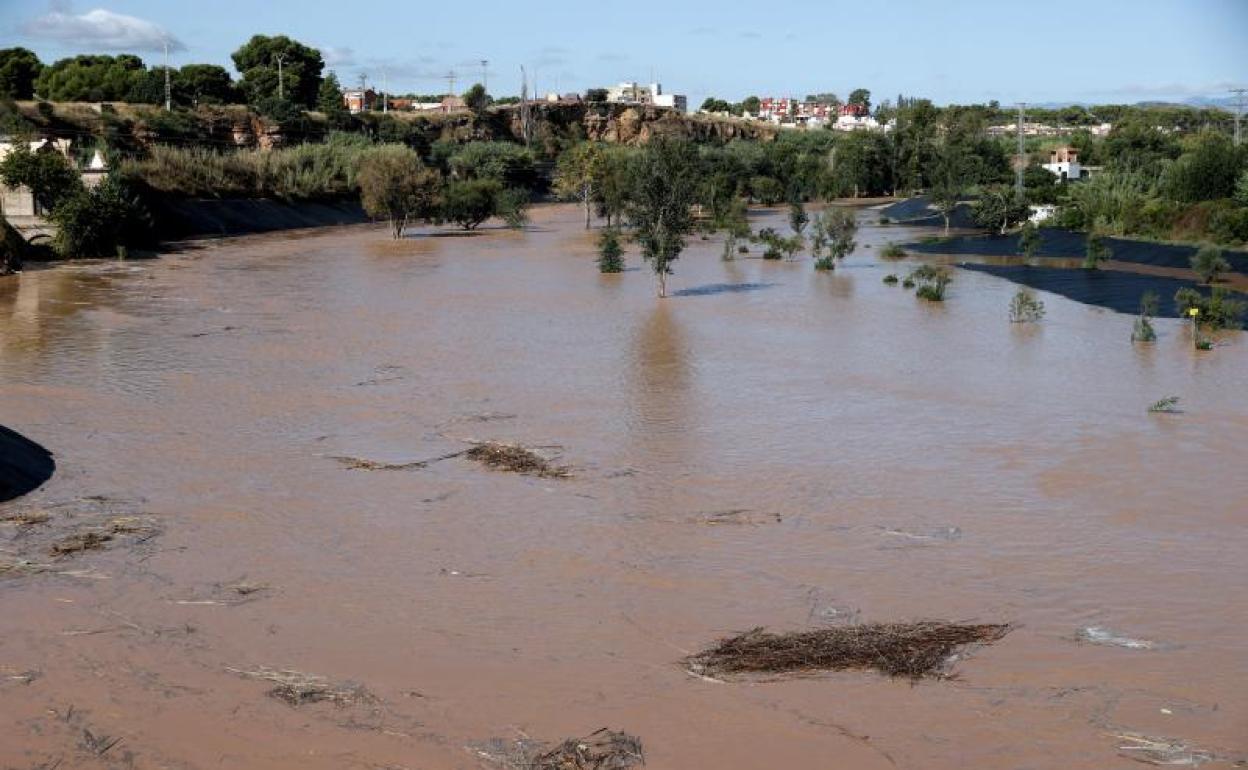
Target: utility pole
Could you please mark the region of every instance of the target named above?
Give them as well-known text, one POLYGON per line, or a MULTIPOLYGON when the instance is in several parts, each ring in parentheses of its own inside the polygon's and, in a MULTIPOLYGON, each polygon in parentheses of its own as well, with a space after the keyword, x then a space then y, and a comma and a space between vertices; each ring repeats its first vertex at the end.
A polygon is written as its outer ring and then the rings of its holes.
POLYGON ((529 147, 531 136, 531 108, 529 103, 527 73, 523 65, 521 67, 522 81, 521 86, 520 103, 519 107, 520 111, 520 127, 522 136, 526 147, 529 147))
POLYGON ((284 100, 283 74, 282 66, 285 55, 284 53, 280 53, 273 56, 276 60, 278 68, 278 96, 279 100, 284 100))
POLYGON ((452 69, 444 77, 448 82, 448 95, 454 96, 455 94, 456 73, 452 69))
POLYGON ((482 70, 482 84, 488 96, 488 66, 489 62, 485 59, 479 60, 482 70))
POLYGON ((168 38, 163 39, 164 59, 164 82, 165 112, 171 112, 171 85, 169 63, 169 49, 168 38))
POLYGON ((1234 120, 1234 144, 1238 147, 1241 143, 1241 121, 1244 111, 1244 96, 1248 89, 1242 88, 1230 89, 1231 93, 1237 96, 1236 108, 1234 120))
POLYGON ((388 113, 388 70, 383 67, 383 83, 382 94, 383 114, 388 113))
POLYGON ((1025 156, 1024 133, 1025 109, 1026 103, 1018 102, 1017 134, 1018 154, 1016 165, 1015 198, 1021 201, 1024 197, 1024 182, 1025 156))

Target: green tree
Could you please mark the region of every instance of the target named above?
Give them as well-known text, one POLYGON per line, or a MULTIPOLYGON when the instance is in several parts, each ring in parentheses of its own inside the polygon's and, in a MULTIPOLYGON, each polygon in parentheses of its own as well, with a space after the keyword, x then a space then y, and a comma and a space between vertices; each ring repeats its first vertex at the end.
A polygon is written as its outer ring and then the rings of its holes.
POLYGON ((1161 184, 1166 196, 1177 201, 1189 203, 1231 197, 1236 190, 1236 178, 1241 167, 1240 154, 1226 135, 1213 130, 1205 130, 1190 140, 1188 149, 1163 174, 1161 184))
POLYGON ((282 35, 272 37, 257 34, 232 54, 235 67, 242 75, 239 85, 249 104, 255 104, 279 94, 292 103, 304 109, 313 109, 316 105, 324 63, 319 51, 282 35), (279 90, 279 58, 282 83, 279 90))
POLYGON ((327 117, 331 123, 341 125, 348 119, 349 113, 343 100, 341 85, 335 73, 331 71, 324 78, 318 90, 317 109, 327 117))
POLYGON ((522 230, 529 222, 528 210, 531 204, 531 195, 527 189, 519 188, 506 188, 499 193, 496 200, 497 215, 501 217, 508 228, 515 230, 522 230))
POLYGON ((1230 271, 1231 265, 1224 257, 1220 249, 1215 246, 1204 245, 1191 258, 1190 262, 1192 270, 1200 277, 1202 283, 1209 284, 1215 283, 1219 278, 1221 274, 1230 271))
POLYGON ((859 88, 853 90, 848 97, 847 104, 859 108, 865 112, 869 112, 871 107, 871 92, 867 89, 859 88))
POLYGON ((40 71, 35 84, 35 89, 43 99, 51 101, 125 101, 137 80, 146 77, 147 73, 142 60, 135 55, 123 54, 118 56, 96 55, 83 55, 62 59, 40 71))
POLYGON ((1026 221, 1030 212, 1028 205, 1017 198, 1012 190, 998 185, 986 190, 972 208, 972 214, 976 224, 982 227, 996 230, 1003 235, 1012 227, 1026 221))
POLYGON ((505 187, 518 187, 533 188, 537 182, 537 174, 533 152, 523 146, 509 142, 497 141, 472 141, 455 149, 447 164, 453 174, 464 179, 491 179, 499 182, 505 187))
POLYGON ((1248 167, 1241 172, 1237 180, 1234 195, 1235 200, 1244 205, 1248 205, 1248 167))
POLYGON ((17 143, 0 163, 0 182, 9 187, 25 186, 30 189, 37 204, 45 211, 51 211, 64 199, 80 192, 83 188, 80 173, 61 153, 52 151, 32 152, 25 143, 17 143))
POLYGON ((813 228, 814 234, 812 238, 815 242, 814 255, 816 259, 814 266, 816 270, 825 271, 834 270, 838 262, 842 260, 856 248, 854 237, 857 231, 857 218, 852 210, 844 208, 827 208, 815 218, 813 228))
POLYGON ((482 84, 476 82, 462 96, 464 102, 467 107, 474 112, 479 114, 485 111, 490 105, 492 101, 482 84))
POLYGON ((1244 300, 1239 299, 1224 287, 1214 287, 1208 297, 1189 287, 1184 287, 1176 292, 1174 299, 1180 315, 1193 318, 1194 325, 1199 328, 1214 330, 1239 328, 1248 305, 1244 300), (1195 315, 1190 314, 1192 310, 1196 311, 1195 315))
POLYGON ((585 219, 585 228, 589 230, 594 205, 599 196, 607 169, 606 155, 601 145, 591 142, 582 142, 565 151, 558 159, 554 183, 554 190, 562 199, 579 201, 584 207, 585 219))
POLYGON ((607 89, 603 88, 591 88, 586 91, 585 98, 586 102, 597 103, 607 101, 609 93, 607 89))
POLYGON ((1041 237, 1038 228, 1033 224, 1029 222, 1023 226, 1019 234, 1019 241, 1018 245, 1019 251, 1028 260, 1032 259, 1041 245, 1041 237))
POLYGON ((650 265, 658 280, 658 297, 666 297, 666 276, 672 273, 672 265, 679 257, 685 245, 685 238, 694 226, 690 208, 695 201, 697 156, 693 146, 683 139, 659 138, 647 145, 637 159, 628 209, 628 218, 633 227, 643 256, 650 265))
POLYGON ((368 151, 360 160, 357 182, 360 188, 361 202, 366 212, 374 218, 386 218, 390 224, 393 238, 400 239, 408 222, 415 218, 428 218, 434 213, 442 178, 435 170, 426 168, 415 151, 402 146, 386 145, 368 151))
POLYGON ((756 96, 749 96, 742 101, 741 104, 743 111, 751 113, 753 115, 757 115, 761 107, 761 100, 756 96))
POLYGON ((504 188, 501 183, 493 179, 454 180, 447 185, 444 193, 442 215, 444 219, 455 223, 465 230, 472 230, 498 212, 498 197, 504 188))
POLYGON ((618 273, 623 271, 624 263, 622 258, 623 252, 620 233, 617 228, 607 227, 601 233, 598 239, 598 265, 601 273, 618 273))
POLYGON ((205 104, 228 104, 238 102, 239 95, 231 77, 225 68, 214 64, 186 64, 177 73, 175 93, 176 99, 179 103, 194 106, 205 104))
POLYGON ((81 189, 60 200, 49 218, 58 228, 52 246, 59 256, 66 259, 123 256, 127 247, 151 242, 152 218, 136 197, 117 178, 109 178, 90 190, 81 189))
POLYGON ((790 201, 788 218, 790 227, 796 235, 801 236, 807 225, 810 221, 810 217, 803 204, 800 200, 790 201))
POLYGON ((1112 251, 1101 236, 1094 231, 1089 231, 1086 241, 1086 245, 1085 258, 1082 265, 1083 269, 1097 270, 1100 262, 1112 256, 1112 251))
POLYGON ((916 292, 917 297, 931 301, 938 302, 944 300, 947 287, 952 280, 947 269, 943 267, 930 265, 922 265, 911 272, 907 281, 917 285, 916 292))
POLYGON ((930 199, 944 219, 944 232, 948 234, 952 214, 965 194, 968 185, 969 161, 961 145, 946 140, 936 156, 931 174, 932 182, 930 199))
POLYGON ((0 98, 28 100, 33 98, 35 91, 35 83, 43 67, 37 56, 30 50, 20 47, 0 49, 0 98))

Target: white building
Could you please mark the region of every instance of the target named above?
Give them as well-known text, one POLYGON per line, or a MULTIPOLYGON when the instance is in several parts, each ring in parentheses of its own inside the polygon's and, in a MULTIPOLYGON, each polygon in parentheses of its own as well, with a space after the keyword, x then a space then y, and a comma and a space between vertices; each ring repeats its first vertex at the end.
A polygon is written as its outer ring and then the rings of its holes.
POLYGON ((1077 180, 1082 178, 1084 170, 1078 160, 1078 152, 1074 147, 1064 146, 1052 151, 1049 163, 1043 164, 1043 168, 1058 177, 1059 181, 1077 180))
POLYGON ((650 105, 674 109, 682 113, 687 112, 687 99, 685 95, 664 93, 660 83, 654 83, 647 85, 642 85, 635 82, 622 82, 607 89, 607 101, 614 103, 650 105))

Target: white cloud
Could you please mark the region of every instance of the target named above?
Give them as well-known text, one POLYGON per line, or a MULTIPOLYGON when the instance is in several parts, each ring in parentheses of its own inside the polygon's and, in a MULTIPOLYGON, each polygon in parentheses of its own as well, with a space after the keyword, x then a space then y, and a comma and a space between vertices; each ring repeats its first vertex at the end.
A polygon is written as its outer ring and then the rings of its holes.
POLYGON ((21 30, 28 36, 56 41, 81 49, 132 51, 161 51, 166 41, 172 51, 185 50, 185 46, 162 27, 150 21, 102 9, 95 9, 82 14, 73 14, 61 4, 55 4, 49 12, 25 23, 21 30))
POLYGON ((320 48, 326 66, 350 66, 356 64, 355 53, 353 49, 349 47, 343 47, 329 46, 320 48))

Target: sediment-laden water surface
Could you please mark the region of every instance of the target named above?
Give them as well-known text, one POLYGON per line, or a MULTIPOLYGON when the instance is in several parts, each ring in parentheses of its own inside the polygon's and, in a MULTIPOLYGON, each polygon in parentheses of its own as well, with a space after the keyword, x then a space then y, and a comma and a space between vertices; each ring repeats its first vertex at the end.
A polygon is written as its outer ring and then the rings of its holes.
POLYGON ((1131 345, 1132 318, 1042 293, 1049 312, 1041 324, 1009 324, 1006 305, 1017 287, 990 275, 957 270, 945 304, 928 304, 880 279, 910 266, 872 258, 896 230, 864 224, 858 251, 832 275, 815 274, 809 262, 719 261, 719 242, 692 240, 662 301, 646 271, 600 277, 577 208, 543 207, 527 234, 497 230, 392 241, 370 226, 208 243, 147 262, 68 264, 0 280, 0 422, 54 451, 58 472, 35 492, 0 506, 0 685, 0 767, 477 768, 517 740, 557 741, 608 727, 641 737, 648 766, 663 768, 1108 768, 1140 761, 1233 764, 1248 753, 1248 575, 1246 346, 1239 332, 1198 353, 1182 321, 1159 319, 1156 344, 1131 345), (927 619, 1014 626, 1007 635, 953 663, 954 679, 895 680, 870 671, 722 680, 691 674, 681 661, 732 633, 927 619), (549 461, 548 472, 514 473, 462 453, 482 441, 524 444, 549 461), (1174 394, 1182 413, 1148 414, 1149 404, 1174 394))

